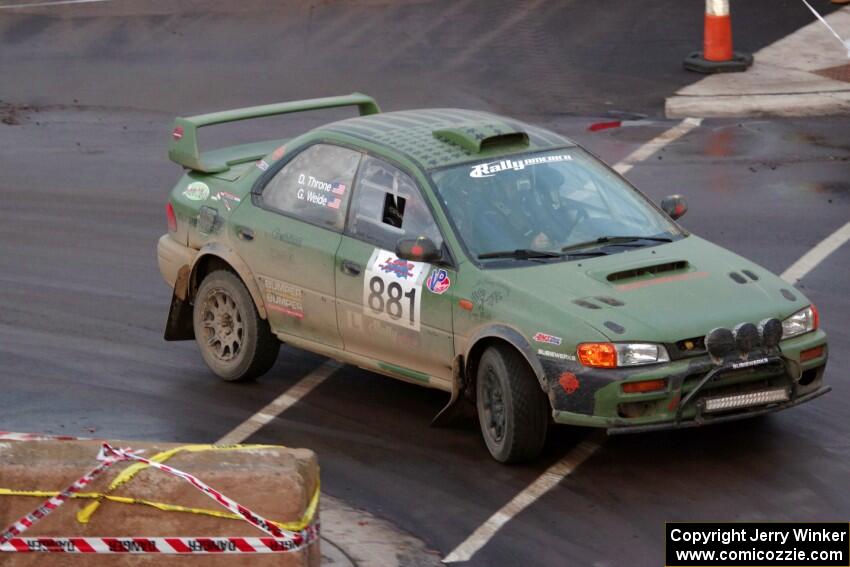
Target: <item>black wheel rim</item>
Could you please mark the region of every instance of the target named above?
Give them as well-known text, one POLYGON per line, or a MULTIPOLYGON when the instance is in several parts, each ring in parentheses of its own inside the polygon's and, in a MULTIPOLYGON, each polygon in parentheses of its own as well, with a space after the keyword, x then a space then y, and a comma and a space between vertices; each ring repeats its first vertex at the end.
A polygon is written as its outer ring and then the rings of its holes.
POLYGON ((485 374, 482 393, 482 402, 484 413, 484 424, 489 437, 496 442, 501 442, 504 437, 506 417, 502 385, 493 368, 489 368, 485 374))
POLYGON ((239 355, 243 343, 244 329, 242 317, 234 298, 224 290, 219 289, 210 293, 205 300, 202 309, 201 325, 203 334, 203 343, 211 354, 223 362, 231 362, 239 355))

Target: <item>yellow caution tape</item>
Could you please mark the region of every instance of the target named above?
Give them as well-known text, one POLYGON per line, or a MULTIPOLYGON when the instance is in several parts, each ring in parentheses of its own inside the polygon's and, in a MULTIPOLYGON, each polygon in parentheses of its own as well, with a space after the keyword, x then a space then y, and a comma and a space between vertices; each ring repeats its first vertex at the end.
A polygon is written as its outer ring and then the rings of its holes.
MULTIPOLYGON (((77 499, 101 499, 124 504, 135 504, 149 506, 163 511, 191 513, 225 519, 244 520, 241 516, 227 511, 188 507, 136 498, 118 496, 102 493, 77 493, 70 496, 77 499)), ((271 521, 282 529, 292 531, 301 531, 311 524, 318 506, 320 493, 320 488, 318 484, 301 519, 295 522, 287 522, 271 521)), ((27 490, 0 488, 0 496, 16 496, 49 498, 58 495, 59 491, 27 490)))
MULTIPOLYGON (((110 484, 105 493, 76 493, 71 498, 90 499, 96 500, 77 512, 77 522, 88 523, 103 500, 126 504, 137 504, 150 506, 163 511, 185 512, 227 519, 244 520, 240 515, 227 511, 188 507, 136 498, 111 495, 114 490, 133 479, 138 473, 149 466, 143 463, 136 463, 123 470, 110 484)), ((274 445, 187 445, 160 452, 149 459, 161 464, 180 452, 226 451, 231 450, 260 449, 276 449, 282 447, 274 445)), ((291 531, 301 531, 310 525, 315 517, 320 495, 320 485, 318 481, 305 512, 301 519, 295 522, 272 522, 279 527, 291 531)), ((0 495, 17 496, 50 497, 58 495, 59 491, 28 490, 20 490, 0 488, 0 495)))

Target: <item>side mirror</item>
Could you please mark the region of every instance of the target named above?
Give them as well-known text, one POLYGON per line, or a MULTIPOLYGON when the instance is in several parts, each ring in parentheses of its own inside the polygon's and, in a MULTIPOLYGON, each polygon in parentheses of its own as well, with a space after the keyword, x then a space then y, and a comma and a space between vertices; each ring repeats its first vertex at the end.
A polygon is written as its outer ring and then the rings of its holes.
POLYGON ((661 203, 661 208, 674 220, 684 216, 688 209, 687 204, 683 196, 679 195, 672 195, 664 198, 661 203))
POLYGON ((411 261, 434 263, 442 260, 442 252, 431 239, 423 236, 415 239, 402 239, 397 242, 395 254, 398 258, 411 261))

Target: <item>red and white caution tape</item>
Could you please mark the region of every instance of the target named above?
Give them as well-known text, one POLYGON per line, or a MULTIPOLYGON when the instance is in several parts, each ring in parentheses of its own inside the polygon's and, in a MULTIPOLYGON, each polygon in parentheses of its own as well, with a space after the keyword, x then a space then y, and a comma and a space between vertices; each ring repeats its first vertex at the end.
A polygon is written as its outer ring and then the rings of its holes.
POLYGON ((199 490, 218 503, 232 512, 238 514, 251 524, 272 536, 279 538, 292 539, 299 542, 302 537, 299 533, 283 530, 263 517, 246 508, 207 485, 192 475, 125 450, 112 448, 108 443, 103 443, 103 450, 108 455, 113 455, 124 460, 135 460, 187 481, 199 490))
POLYGON ((220 493, 192 475, 144 457, 128 450, 114 448, 105 442, 98 457, 100 464, 56 496, 52 497, 34 511, 17 521, 0 535, 0 552, 122 553, 268 553, 296 551, 311 543, 318 537, 319 527, 318 521, 298 532, 284 530, 268 520, 220 493), (273 537, 269 538, 188 537, 166 538, 75 538, 71 537, 53 538, 22 538, 18 536, 66 502, 74 493, 78 492, 106 469, 117 462, 130 460, 140 462, 187 481, 199 490, 228 510, 239 515, 248 522, 273 537))
POLYGON ((319 529, 317 524, 303 530, 304 540, 300 545, 289 539, 266 537, 180 537, 158 538, 129 538, 125 537, 111 538, 80 537, 60 538, 39 537, 35 538, 14 538, 0 546, 0 552, 96 553, 123 554, 146 554, 150 553, 169 554, 188 554, 283 553, 296 551, 311 543, 318 537, 319 529))
POLYGON ((7 528, 4 532, 0 533, 0 546, 19 535, 54 511, 87 485, 95 478, 121 459, 117 457, 109 457, 104 455, 104 450, 97 456, 101 462, 94 468, 57 495, 50 498, 32 512, 24 516, 7 528))

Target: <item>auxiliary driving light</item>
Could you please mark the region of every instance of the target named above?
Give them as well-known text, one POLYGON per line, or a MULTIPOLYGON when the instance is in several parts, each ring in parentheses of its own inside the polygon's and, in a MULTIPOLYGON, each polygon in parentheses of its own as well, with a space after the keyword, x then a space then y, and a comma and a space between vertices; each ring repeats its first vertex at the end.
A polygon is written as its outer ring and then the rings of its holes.
POLYGON ((713 412, 750 407, 785 401, 789 400, 789 394, 787 390, 783 388, 781 389, 767 390, 705 399, 704 412, 713 412))
POLYGON ((758 326, 763 345, 768 348, 772 348, 777 346, 782 337, 783 331, 782 322, 775 318, 769 318, 760 322, 758 326))
POLYGON ((736 346, 735 338, 731 330, 721 327, 714 329, 707 334, 704 341, 707 350, 711 356, 718 359, 722 358, 735 350, 736 346))
POLYGON ((760 339, 758 330, 754 324, 750 323, 739 323, 733 330, 733 334, 738 351, 742 353, 747 353, 753 350, 758 344, 760 339))

